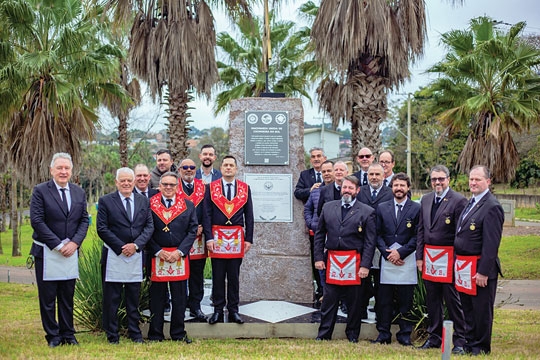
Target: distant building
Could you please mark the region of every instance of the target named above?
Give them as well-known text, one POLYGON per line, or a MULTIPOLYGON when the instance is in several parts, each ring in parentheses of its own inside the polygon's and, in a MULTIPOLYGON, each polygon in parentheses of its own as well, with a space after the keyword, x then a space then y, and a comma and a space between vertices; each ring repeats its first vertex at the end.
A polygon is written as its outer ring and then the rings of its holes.
POLYGON ((315 128, 304 129, 304 148, 307 153, 310 149, 314 147, 319 147, 323 148, 326 155, 328 159, 335 159, 340 157, 340 133, 336 131, 327 129, 315 128))

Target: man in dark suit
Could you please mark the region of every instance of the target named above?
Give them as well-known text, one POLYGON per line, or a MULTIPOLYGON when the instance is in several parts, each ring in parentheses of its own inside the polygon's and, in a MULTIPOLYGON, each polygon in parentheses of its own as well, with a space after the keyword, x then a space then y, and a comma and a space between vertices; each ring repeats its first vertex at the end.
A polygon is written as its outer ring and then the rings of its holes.
POLYGON ((453 248, 457 222, 467 203, 467 198, 449 188, 450 176, 448 168, 442 165, 436 165, 430 170, 431 185, 434 191, 422 197, 418 229, 416 255, 417 266, 422 275, 426 289, 426 302, 429 324, 427 329, 429 336, 420 349, 440 348, 442 341, 442 332, 444 317, 443 309, 445 303, 454 326, 453 339, 454 346, 452 354, 464 354, 465 336, 465 321, 458 292, 454 287, 453 274, 453 248))
POLYGON ((75 287, 75 282, 78 277, 78 250, 86 235, 89 223, 85 193, 79 186, 68 182, 71 178, 73 165, 70 154, 64 153, 55 153, 52 159, 50 169, 52 180, 38 185, 33 190, 30 206, 30 218, 32 227, 34 231, 32 236, 34 241, 30 252, 35 258, 37 281, 42 324, 46 334, 46 339, 50 347, 55 347, 62 344, 78 345, 73 324, 73 299, 75 287), (54 316, 58 305, 58 323, 54 316))
POLYGON ((139 327, 139 298, 143 273, 143 250, 152 235, 154 228, 148 199, 141 195, 133 193, 135 174, 130 168, 121 168, 117 170, 115 183, 118 190, 102 197, 98 201, 97 229, 98 235, 104 242, 101 261, 102 269, 103 301, 103 328, 110 344, 119 344, 119 330, 118 311, 122 296, 122 289, 125 293, 126 314, 128 322, 128 336, 134 343, 143 343, 142 334, 139 327))
POLYGON ((205 243, 202 237, 202 224, 203 208, 202 204, 206 189, 203 181, 195 178, 195 171, 196 167, 194 161, 190 159, 183 159, 179 166, 179 171, 182 197, 190 201, 195 205, 198 223, 196 238, 190 251, 189 261, 190 263, 190 273, 188 283, 189 287, 188 306, 190 310, 190 315, 200 322, 207 322, 207 317, 201 310, 201 302, 204 296, 204 269, 207 257, 207 253, 205 243))
MULTIPOLYGON (((391 188, 387 186, 383 186, 384 170, 380 164, 376 163, 372 163, 368 169, 368 184, 360 187, 360 191, 357 197, 359 201, 371 207, 376 211, 379 204, 393 199, 393 194, 391 188)), ((378 301, 377 303, 378 293, 378 289, 380 281, 380 253, 378 249, 376 249, 373 259, 373 263, 368 277, 366 280, 366 286, 361 304, 361 313, 362 319, 366 319, 368 317, 367 310, 370 298, 374 296, 375 300, 374 310, 377 311, 378 301)))
POLYGON ((394 174, 393 169, 395 165, 395 158, 394 153, 388 149, 383 151, 379 155, 379 164, 383 167, 384 171, 384 175, 383 186, 390 186, 391 181, 394 174))
POLYGON ((359 150, 357 157, 357 161, 361 169, 357 172, 352 175, 356 176, 360 182, 360 186, 367 185, 368 183, 368 169, 371 164, 374 160, 374 157, 371 150, 366 147, 364 147, 359 150))
POLYGON ((215 153, 215 149, 213 145, 209 144, 206 144, 201 147, 201 150, 199 154, 199 158, 201 162, 201 168, 197 169, 195 176, 196 179, 201 179, 204 184, 208 184, 212 182, 221 178, 223 176, 219 170, 213 168, 213 163, 216 161, 217 157, 215 153))
POLYGON ((323 182, 322 178, 322 174, 320 172, 320 168, 323 162, 327 160, 323 148, 315 147, 310 150, 310 161, 312 168, 310 169, 303 170, 300 174, 298 181, 295 188, 294 195, 297 199, 301 200, 304 204, 308 200, 310 192, 314 189, 319 187, 323 182))
POLYGON ((214 312, 209 321, 209 325, 224 321, 223 309, 227 305, 228 313, 228 321, 240 324, 245 323, 239 314, 239 275, 243 257, 250 249, 253 242, 254 218, 250 187, 245 183, 235 179, 237 168, 236 158, 229 155, 224 157, 221 166, 222 178, 210 183, 204 199, 203 232, 212 262, 212 288, 214 312))
POLYGON ((320 270, 327 269, 326 284, 321 309, 321 322, 318 333, 317 340, 330 340, 333 332, 337 315, 339 301, 344 298, 349 309, 345 333, 349 341, 356 343, 360 334, 361 322, 359 307, 364 286, 364 280, 368 275, 375 247, 375 221, 373 209, 355 200, 359 190, 357 177, 349 176, 344 178, 341 189, 342 196, 341 200, 327 202, 323 208, 315 237, 315 247, 314 251, 315 267, 320 270))
POLYGON ((343 161, 339 161, 334 164, 333 168, 334 176, 334 182, 320 188, 320 192, 319 201, 317 207, 317 215, 320 216, 324 204, 327 202, 341 199, 341 187, 343 179, 348 175, 348 167, 343 161))
POLYGON ((158 193, 158 190, 154 189, 149 186, 150 177, 150 173, 148 167, 143 164, 138 164, 134 167, 135 179, 135 185, 133 191, 148 198, 150 198, 154 195, 158 193))
POLYGON ((465 351, 474 355, 484 353, 488 354, 491 350, 491 339, 494 309, 494 305, 498 275, 501 271, 500 263, 498 257, 498 251, 501 240, 504 221, 504 212, 500 204, 489 190, 491 180, 489 168, 476 165, 469 171, 469 187, 473 196, 459 218, 454 245, 456 256, 455 273, 455 284, 460 296, 464 314, 467 325, 465 337, 466 341, 465 351))
POLYGON ((383 258, 381 262, 381 275, 378 296, 377 329, 380 333, 374 343, 389 344, 392 336, 390 329, 393 318, 394 301, 397 302, 399 313, 398 325, 400 329, 396 336, 399 343, 405 346, 411 346, 410 335, 412 331, 413 323, 407 319, 407 313, 412 309, 414 289, 417 283, 417 272, 414 252, 416 248, 417 229, 420 206, 406 197, 410 187, 410 179, 405 173, 398 173, 393 177, 391 185, 395 199, 379 204, 376 214, 377 232, 377 246, 383 258))
POLYGON ((163 328, 164 324, 164 311, 167 298, 167 288, 170 289, 172 307, 170 327, 170 338, 175 341, 182 341, 188 344, 192 342, 185 330, 184 323, 187 295, 187 281, 189 274, 189 252, 195 240, 198 226, 196 211, 194 204, 181 196, 178 190, 179 182, 178 175, 169 171, 160 178, 160 193, 150 199, 150 206, 155 226, 153 235, 147 246, 151 265, 150 308, 152 316, 148 333, 148 339, 154 341, 160 341, 164 340, 163 328))

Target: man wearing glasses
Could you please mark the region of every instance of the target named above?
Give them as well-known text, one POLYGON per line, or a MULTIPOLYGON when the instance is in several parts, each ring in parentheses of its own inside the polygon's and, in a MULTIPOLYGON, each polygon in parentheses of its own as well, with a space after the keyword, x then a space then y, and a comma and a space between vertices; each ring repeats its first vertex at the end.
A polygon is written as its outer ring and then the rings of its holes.
POLYGON ((458 354, 464 354, 465 336, 465 321, 459 295, 454 286, 453 272, 454 242, 456 227, 460 215, 467 204, 467 198, 449 188, 450 177, 448 168, 442 165, 436 165, 430 170, 431 184, 434 191, 422 197, 418 229, 416 258, 417 266, 422 275, 426 289, 426 302, 429 321, 428 331, 429 337, 420 349, 440 348, 442 340, 442 332, 444 316, 443 311, 443 300, 447 307, 449 315, 454 325, 453 341, 454 347, 451 353, 458 354))
POLYGON ((383 185, 385 186, 389 186, 391 181, 394 174, 393 169, 395 165, 395 161, 394 154, 391 150, 385 150, 379 154, 379 164, 383 167, 384 171, 384 176, 383 185))
POLYGON ((374 159, 373 155, 370 149, 365 147, 360 149, 357 157, 357 161, 361 169, 357 172, 352 175, 356 176, 359 180, 361 186, 368 184, 368 169, 374 159))

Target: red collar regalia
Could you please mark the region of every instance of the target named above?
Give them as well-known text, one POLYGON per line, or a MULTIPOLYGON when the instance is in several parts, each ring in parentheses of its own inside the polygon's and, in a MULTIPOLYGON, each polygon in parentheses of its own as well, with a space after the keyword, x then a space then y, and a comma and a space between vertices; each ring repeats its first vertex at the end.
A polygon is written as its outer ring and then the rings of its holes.
POLYGON ((211 197, 212 201, 216 206, 228 219, 227 224, 231 224, 230 219, 247 203, 248 197, 248 186, 246 183, 236 180, 236 195, 233 199, 229 201, 223 194, 222 187, 222 180, 218 179, 210 184, 211 197))
POLYGON ((171 208, 167 208, 161 203, 162 194, 158 193, 150 199, 150 207, 153 212, 165 223, 165 227, 161 231, 169 232, 168 224, 170 224, 174 219, 180 215, 185 211, 187 207, 184 198, 183 200, 184 195, 177 193, 175 204, 170 207, 171 208))
POLYGON ((192 202, 196 207, 201 203, 204 198, 205 192, 205 186, 202 180, 198 179, 194 179, 194 189, 192 194, 188 196, 186 193, 180 190, 177 192, 177 196, 184 198, 192 202))

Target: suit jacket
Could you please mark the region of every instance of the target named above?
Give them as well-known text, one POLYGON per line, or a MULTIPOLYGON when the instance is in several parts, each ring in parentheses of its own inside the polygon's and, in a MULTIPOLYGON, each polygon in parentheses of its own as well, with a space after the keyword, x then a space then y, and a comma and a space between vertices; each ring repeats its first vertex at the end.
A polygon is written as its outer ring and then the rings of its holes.
MULTIPOLYGON (((213 169, 211 182, 219 179, 222 177, 222 173, 217 169, 213 169)), ((195 178, 198 179, 202 179, 202 173, 200 167, 196 170, 195 178)))
POLYGON ((300 174, 300 176, 296 185, 294 193, 294 196, 305 203, 309 197, 311 187, 316 183, 316 175, 315 171, 312 167, 311 169, 303 170, 300 174))
MULTIPOLYGON (((148 199, 155 195, 155 194, 159 193, 159 190, 151 188, 149 183, 147 190, 147 196, 146 196, 148 199)), ((140 193, 134 187, 133 193, 138 194, 140 193)))
POLYGON ((317 230, 319 216, 317 214, 317 207, 319 202, 320 194, 320 190, 325 186, 324 183, 320 187, 315 189, 311 192, 307 201, 304 206, 304 216, 305 222, 307 227, 314 232, 317 230))
POLYGON ((323 205, 328 202, 341 199, 341 194, 337 195, 336 193, 335 182, 333 182, 321 188, 320 192, 319 199, 317 206, 317 215, 320 216, 322 211, 323 205))
MULTIPOLYGON (((200 205, 195 205, 196 209, 196 214, 198 222, 198 224, 202 225, 203 207, 203 201, 202 201, 198 204, 200 205)), ((182 191, 188 196, 192 195, 194 191, 194 189, 188 190, 183 180, 179 178, 179 183, 180 183, 182 187, 182 191)), ((205 192, 206 194, 207 187, 208 186, 204 186, 205 192)), ((195 186, 195 180, 193 185, 195 186)), ((220 179, 221 177, 221 172, 220 174, 220 179)))
MULTIPOLYGON (((203 203, 203 231, 206 241, 210 241, 214 239, 212 232, 212 225, 232 225, 244 227, 245 233, 245 241, 253 243, 254 220, 252 199, 250 187, 248 185, 248 198, 246 204, 231 217, 229 224, 227 224, 228 219, 218 207, 213 202, 211 198, 211 192, 209 188, 206 189, 205 196, 203 203)), ((238 188, 236 183, 235 189, 238 188)))
MULTIPOLYGON (((39 184, 33 190, 30 206, 30 218, 32 227, 34 231, 32 237, 33 239, 45 244, 51 250, 60 245, 61 241, 65 239, 69 239, 80 246, 84 239, 88 230, 89 222, 85 192, 77 185, 70 183, 68 184, 71 198, 71 207, 68 214, 64 209, 61 197, 53 180, 39 184)), ((31 254, 36 257, 43 257, 43 247, 32 243, 31 254)))
POLYGON ((369 185, 364 185, 360 187, 360 191, 358 195, 357 194, 357 199, 361 202, 371 207, 376 210, 379 204, 383 202, 388 201, 393 199, 393 194, 391 188, 384 186, 380 187, 375 200, 371 200, 371 189, 369 185))
POLYGON ((363 178, 364 178, 363 174, 368 172, 364 172, 363 170, 359 170, 352 175, 356 177, 357 177, 359 181, 359 185, 364 186, 363 183, 363 178))
POLYGON ((387 249, 396 242, 402 246, 397 250, 401 259, 404 259, 415 251, 416 247, 420 205, 408 198, 403 208, 401 218, 398 224, 396 217, 394 199, 381 203, 377 208, 376 214, 377 236, 377 247, 386 260, 388 256, 387 249))
POLYGON ((424 244, 439 246, 453 246, 454 242, 457 223, 461 214, 467 203, 467 199, 462 195, 450 189, 442 200, 434 216, 433 223, 431 220, 431 214, 436 194, 432 192, 423 196, 421 202, 417 237, 416 260, 423 260, 424 244))
MULTIPOLYGON (((154 229, 152 217, 148 199, 144 196, 139 194, 134 194, 134 204, 133 221, 130 222, 123 203, 118 191, 100 197, 98 202, 97 227, 97 231, 100 238, 114 251, 116 255, 120 255, 122 251, 122 246, 128 243, 135 243, 141 251, 149 240, 152 235, 154 229)), ((107 250, 104 246, 102 254, 102 262, 106 262, 107 250)))
POLYGON ((366 205, 356 201, 342 220, 341 200, 327 202, 323 207, 314 241, 314 261, 324 261, 324 249, 333 250, 357 250, 361 255, 361 266, 369 269, 372 264, 375 247, 376 236, 375 213, 373 209, 366 205))
POLYGON ((497 272, 501 272, 500 262, 498 258, 498 251, 502 235, 502 231, 504 222, 504 212, 502 207, 494 195, 489 192, 476 204, 463 219, 458 219, 454 248, 457 255, 480 255, 477 266, 477 272, 490 278, 496 278, 497 272))

